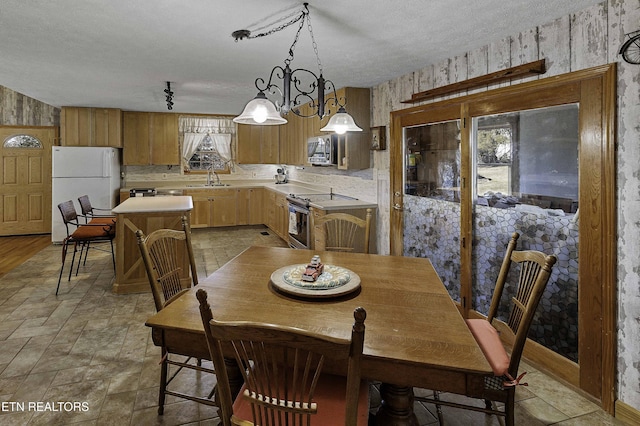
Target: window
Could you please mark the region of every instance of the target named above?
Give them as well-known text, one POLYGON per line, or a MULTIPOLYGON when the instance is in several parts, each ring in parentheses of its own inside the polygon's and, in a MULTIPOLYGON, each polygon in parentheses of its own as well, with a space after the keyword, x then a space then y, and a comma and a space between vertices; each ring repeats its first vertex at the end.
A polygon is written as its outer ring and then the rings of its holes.
POLYGON ((206 134, 189 160, 189 168, 191 171, 216 170, 226 170, 228 162, 223 159, 215 149, 213 141, 210 135, 206 134))
POLYGON ((24 134, 20 134, 9 137, 5 140, 3 146, 6 148, 42 148, 42 143, 36 138, 32 136, 24 134))
POLYGON ((565 105, 473 118, 473 133, 475 142, 476 174, 476 204, 498 208, 512 208, 527 209, 532 211, 543 210, 562 215, 576 213, 578 206, 578 104, 565 105))
POLYGON ((460 135, 459 120, 450 121, 407 128, 405 130, 405 194, 457 202, 460 202, 460 135))

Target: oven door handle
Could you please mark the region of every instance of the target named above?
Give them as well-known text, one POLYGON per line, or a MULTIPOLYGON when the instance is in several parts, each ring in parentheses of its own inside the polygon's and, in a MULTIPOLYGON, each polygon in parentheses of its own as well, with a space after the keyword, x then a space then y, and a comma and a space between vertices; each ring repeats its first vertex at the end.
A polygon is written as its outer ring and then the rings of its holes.
POLYGON ((299 206, 295 204, 291 203, 289 203, 288 206, 290 211, 292 210, 298 213, 307 214, 309 214, 309 212, 308 208, 299 206))

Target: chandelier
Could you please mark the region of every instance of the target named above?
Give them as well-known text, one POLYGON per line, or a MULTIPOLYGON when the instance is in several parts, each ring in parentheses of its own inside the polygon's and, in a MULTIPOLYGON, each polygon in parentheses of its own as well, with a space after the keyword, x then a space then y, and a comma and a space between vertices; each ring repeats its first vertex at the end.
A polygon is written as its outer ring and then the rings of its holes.
POLYGON ((308 118, 317 116, 321 119, 330 113, 327 109, 331 103, 337 110, 326 125, 320 131, 333 132, 341 134, 347 131, 362 131, 345 109, 346 99, 339 99, 334 85, 330 80, 325 80, 323 76, 322 67, 309 16, 308 3, 304 3, 301 11, 290 14, 260 28, 273 27, 257 34, 252 34, 250 30, 238 30, 231 33, 235 41, 266 36, 282 30, 298 22, 298 28, 288 56, 284 61, 284 67, 277 65, 271 71, 268 81, 260 77, 255 80, 255 85, 258 90, 256 97, 247 103, 242 113, 233 119, 235 123, 258 125, 279 125, 287 123, 285 116, 291 112, 298 116, 308 118), (318 66, 318 75, 309 70, 301 68, 292 70, 290 66, 294 58, 294 50, 305 22, 311 37, 312 43, 318 66), (308 103, 311 107, 311 114, 304 115, 298 107, 308 103), (282 97, 274 103, 266 95, 282 97), (325 99, 325 91, 331 91, 330 98, 325 99))

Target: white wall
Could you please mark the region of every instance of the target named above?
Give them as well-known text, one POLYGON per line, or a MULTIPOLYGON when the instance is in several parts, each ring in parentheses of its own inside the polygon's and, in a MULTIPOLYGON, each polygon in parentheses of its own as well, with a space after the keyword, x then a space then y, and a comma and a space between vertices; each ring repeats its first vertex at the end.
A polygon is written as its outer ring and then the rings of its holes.
MULTIPOLYGON (((455 52, 455 56, 374 87, 372 91, 372 126, 386 126, 389 132, 391 111, 407 108, 401 101, 411 98, 412 94, 532 61, 545 58, 548 70, 540 79, 618 61, 617 184, 618 252, 618 399, 640 411, 640 176, 638 165, 640 161, 640 65, 626 64, 617 53, 627 34, 640 29, 640 0, 609 0, 572 15, 559 18, 553 22, 499 40, 475 50, 455 52)), ((389 236, 389 150, 373 152, 379 209, 379 252, 388 254, 389 236)), ((502 83, 478 90, 487 90, 510 83, 502 83)), ((538 77, 515 80, 512 84, 538 77)))

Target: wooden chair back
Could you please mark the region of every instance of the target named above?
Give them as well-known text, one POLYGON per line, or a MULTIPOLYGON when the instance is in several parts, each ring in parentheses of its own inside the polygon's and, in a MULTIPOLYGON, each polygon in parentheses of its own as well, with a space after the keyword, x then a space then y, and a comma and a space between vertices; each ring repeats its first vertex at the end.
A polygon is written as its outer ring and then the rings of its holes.
POLYGON ((331 398, 345 398, 346 413, 336 413, 341 419, 334 418, 329 424, 356 426, 361 375, 360 365, 363 348, 366 312, 363 308, 356 308, 354 312, 355 322, 349 339, 330 338, 299 329, 262 323, 244 322, 223 322, 214 320, 205 290, 201 289, 197 292, 206 337, 213 363, 218 375, 218 395, 223 425, 244 424, 234 416, 234 407, 227 373, 224 364, 223 346, 232 347, 237 365, 245 367, 241 369, 245 385, 244 390, 238 397, 246 399, 250 404, 254 425, 276 424, 283 425, 309 425, 322 400, 320 392, 315 393, 325 360, 348 360, 348 372, 346 389, 330 388, 331 398))
POLYGON ((370 230, 372 210, 367 208, 364 220, 353 215, 342 213, 331 213, 315 219, 315 226, 324 231, 324 246, 322 246, 322 237, 319 241, 319 246, 315 248, 319 250, 349 252, 353 252, 355 248, 355 237, 359 229, 364 229, 364 253, 369 253, 370 230))
POLYGON ((513 264, 519 265, 519 276, 515 294, 512 298, 507 324, 515 336, 510 361, 509 372, 514 378, 517 373, 519 364, 532 320, 540 300, 550 277, 553 265, 557 262, 557 257, 533 250, 519 251, 515 250, 519 234, 515 232, 511 238, 497 279, 487 319, 490 323, 496 317, 509 272, 513 264))
POLYGON ((182 278, 183 274, 182 270, 183 258, 185 251, 189 259, 191 280, 194 286, 198 284, 194 253, 191 242, 191 232, 187 217, 182 217, 182 231, 166 229, 155 230, 146 237, 140 228, 136 231, 136 235, 157 311, 159 311, 189 289, 183 286, 182 278))

